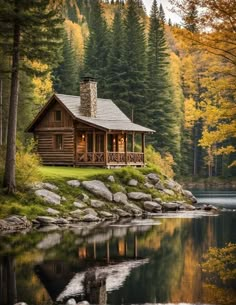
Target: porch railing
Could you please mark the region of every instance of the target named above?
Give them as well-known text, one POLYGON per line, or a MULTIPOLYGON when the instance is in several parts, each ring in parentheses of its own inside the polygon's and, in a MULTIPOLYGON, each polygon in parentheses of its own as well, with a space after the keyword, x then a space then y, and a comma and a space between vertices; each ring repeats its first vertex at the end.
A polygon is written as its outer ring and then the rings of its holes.
POLYGON ((138 152, 126 152, 128 153, 122 152, 109 152, 108 155, 108 163, 120 163, 127 164, 144 163, 144 153, 138 152))
POLYGON ((99 152, 93 153, 94 152, 91 152, 87 153, 78 153, 77 157, 78 163, 105 163, 105 154, 103 152, 99 152))
MULTIPOLYGON (((122 152, 108 152, 107 155, 107 163, 110 164, 143 164, 144 162, 144 153, 138 152, 126 152, 128 153, 122 152)), ((89 152, 87 153, 78 153, 77 156, 77 162, 80 163, 96 163, 98 164, 105 163, 105 153, 101 152, 97 152, 93 153, 94 152, 89 152)))

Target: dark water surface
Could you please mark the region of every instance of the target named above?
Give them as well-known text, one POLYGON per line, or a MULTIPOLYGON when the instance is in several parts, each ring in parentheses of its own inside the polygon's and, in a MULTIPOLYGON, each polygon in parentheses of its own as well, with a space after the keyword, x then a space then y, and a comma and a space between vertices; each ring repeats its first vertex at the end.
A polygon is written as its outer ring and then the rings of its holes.
POLYGON ((83 299, 84 288, 83 283, 86 271, 95 270, 97 276, 106 274, 107 304, 183 304, 236 304, 235 283, 218 287, 214 285, 209 285, 200 267, 202 256, 211 247, 222 247, 229 242, 236 243, 236 213, 232 210, 214 214, 198 212, 192 212, 177 214, 171 213, 152 220, 128 221, 119 224, 78 226, 70 229, 45 232, 32 232, 28 234, 18 234, 0 237, 0 305, 10 305, 23 300, 29 305, 46 305, 62 302, 73 296, 78 300, 83 299))

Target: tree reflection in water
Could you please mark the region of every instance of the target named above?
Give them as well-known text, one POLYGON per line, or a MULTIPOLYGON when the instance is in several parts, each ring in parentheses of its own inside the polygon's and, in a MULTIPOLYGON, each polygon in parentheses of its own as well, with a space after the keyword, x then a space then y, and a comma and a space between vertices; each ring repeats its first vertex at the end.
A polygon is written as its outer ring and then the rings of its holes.
POLYGON ((102 224, 92 224, 85 227, 77 226, 66 230, 44 233, 34 232, 24 235, 4 236, 0 237, 0 305, 9 305, 16 301, 24 301, 29 304, 39 305, 54 304, 60 295, 63 302, 63 296, 67 299, 76 292, 78 299, 84 299, 83 281, 88 270, 95 268, 96 272, 95 279, 99 278, 99 273, 108 273, 106 284, 108 304, 119 305, 123 303, 127 304, 164 303, 219 304, 221 305, 236 304, 235 294, 227 281, 226 286, 217 286, 213 283, 208 284, 200 266, 202 255, 208 251, 209 247, 221 247, 227 242, 235 242, 234 228, 236 215, 223 213, 219 217, 189 218, 163 218, 159 220, 162 225, 154 225, 148 221, 133 225, 132 220, 106 227, 102 224))
POLYGON ((228 243, 225 247, 221 248, 213 247, 209 249, 207 253, 203 257, 203 262, 201 265, 204 276, 204 280, 203 284, 204 294, 208 302, 215 303, 217 302, 221 304, 236 304, 236 244, 228 243))

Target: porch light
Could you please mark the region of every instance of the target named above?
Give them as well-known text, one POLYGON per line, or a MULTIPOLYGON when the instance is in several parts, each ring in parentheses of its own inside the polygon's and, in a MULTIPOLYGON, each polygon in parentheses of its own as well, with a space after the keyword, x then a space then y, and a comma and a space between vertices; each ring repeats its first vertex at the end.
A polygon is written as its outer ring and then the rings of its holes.
POLYGON ((124 138, 122 136, 119 140, 119 143, 122 144, 124 143, 124 138))
POLYGON ((85 136, 86 135, 82 134, 82 140, 85 141, 85 136))

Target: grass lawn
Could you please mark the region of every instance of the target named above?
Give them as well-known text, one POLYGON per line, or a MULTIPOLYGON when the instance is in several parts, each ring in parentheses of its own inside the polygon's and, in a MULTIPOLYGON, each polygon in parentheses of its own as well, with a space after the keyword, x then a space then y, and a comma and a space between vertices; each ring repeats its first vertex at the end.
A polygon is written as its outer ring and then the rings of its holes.
POLYGON ((40 171, 42 174, 43 180, 52 179, 71 179, 71 178, 75 179, 79 179, 83 180, 88 178, 92 176, 104 174, 109 174, 115 171, 113 170, 102 168, 82 168, 66 167, 46 166, 42 166, 41 168, 40 166, 40 171))

